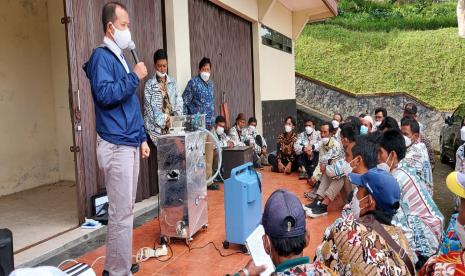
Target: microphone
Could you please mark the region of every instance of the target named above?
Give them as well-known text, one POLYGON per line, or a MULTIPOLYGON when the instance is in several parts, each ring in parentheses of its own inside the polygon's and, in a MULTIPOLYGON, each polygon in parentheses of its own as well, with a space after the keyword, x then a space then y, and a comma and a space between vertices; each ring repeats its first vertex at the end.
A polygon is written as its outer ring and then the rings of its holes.
POLYGON ((136 64, 139 63, 139 59, 136 51, 136 46, 133 40, 129 43, 129 47, 133 57, 136 64))

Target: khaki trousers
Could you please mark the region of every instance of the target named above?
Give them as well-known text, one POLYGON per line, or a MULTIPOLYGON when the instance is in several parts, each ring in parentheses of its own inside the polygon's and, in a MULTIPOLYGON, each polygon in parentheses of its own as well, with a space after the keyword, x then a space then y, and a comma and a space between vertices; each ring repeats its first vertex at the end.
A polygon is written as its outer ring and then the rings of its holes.
POLYGON ((332 202, 341 190, 344 184, 344 178, 337 179, 333 179, 329 178, 326 174, 323 174, 321 178, 319 187, 317 191, 317 195, 322 198, 328 197, 332 202))
POLYGON ((139 148, 128 146, 112 144, 98 137, 97 140, 97 156, 99 168, 103 172, 104 176, 106 189, 109 201, 107 237, 105 265, 105 270, 109 272, 111 276, 125 276, 132 275, 130 271, 132 263, 132 251, 133 209, 135 203, 140 162, 139 157, 139 148))

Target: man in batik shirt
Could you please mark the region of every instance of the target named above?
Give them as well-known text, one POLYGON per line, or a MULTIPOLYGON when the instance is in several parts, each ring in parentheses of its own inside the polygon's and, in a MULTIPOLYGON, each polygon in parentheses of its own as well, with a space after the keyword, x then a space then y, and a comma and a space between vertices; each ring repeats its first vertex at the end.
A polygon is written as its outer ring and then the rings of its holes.
POLYGON ((401 121, 401 128, 402 134, 406 137, 405 141, 410 144, 406 144, 407 150, 405 157, 399 164, 399 167, 404 169, 412 174, 417 176, 426 187, 431 196, 433 195, 433 180, 431 164, 429 159, 427 150, 424 144, 419 141, 420 129, 419 125, 417 121, 413 119, 408 117, 404 117, 401 121))
POLYGON ((440 246, 444 224, 444 217, 438 208, 430 194, 422 184, 418 176, 410 173, 398 165, 406 154, 405 140, 401 133, 395 130, 389 130, 384 133, 382 138, 380 139, 378 157, 383 167, 393 175, 399 184, 401 191, 400 207, 397 213, 392 220, 392 224, 401 228, 408 240, 411 247, 418 257, 417 268, 421 268, 428 258, 437 253, 440 246))
POLYGON ((349 173, 349 180, 358 187, 357 192, 354 196, 352 211, 346 218, 342 219, 332 228, 325 231, 323 243, 317 248, 316 259, 322 262, 341 275, 414 275, 415 271, 413 264, 414 253, 410 249, 408 242, 400 229, 391 225, 390 222, 399 205, 400 195, 400 189, 395 179, 387 171, 375 168, 362 175, 349 173))

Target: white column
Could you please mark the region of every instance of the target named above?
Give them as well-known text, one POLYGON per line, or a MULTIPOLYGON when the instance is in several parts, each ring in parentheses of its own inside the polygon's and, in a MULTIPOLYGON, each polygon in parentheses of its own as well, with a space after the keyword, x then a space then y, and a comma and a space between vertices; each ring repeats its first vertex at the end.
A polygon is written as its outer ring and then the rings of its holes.
POLYGON ((169 72, 170 75, 176 78, 179 88, 183 91, 188 82, 191 78, 190 53, 189 23, 188 0, 166 0, 165 3, 166 27, 166 32, 167 48, 169 72))
POLYGON ((253 58, 253 62, 254 84, 254 106, 255 116, 257 120, 258 126, 258 131, 263 134, 262 106, 261 79, 260 69, 261 51, 260 52, 261 46, 261 24, 258 22, 252 22, 252 36, 253 58))

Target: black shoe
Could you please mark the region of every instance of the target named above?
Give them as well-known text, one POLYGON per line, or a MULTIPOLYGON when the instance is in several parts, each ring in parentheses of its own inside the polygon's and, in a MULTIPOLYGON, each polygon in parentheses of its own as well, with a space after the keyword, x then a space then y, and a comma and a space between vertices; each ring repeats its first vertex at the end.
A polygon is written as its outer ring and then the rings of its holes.
MULTIPOLYGON (((131 268, 130 270, 132 274, 134 274, 138 272, 140 267, 139 268, 139 264, 132 264, 131 268)), ((103 269, 102 276, 108 276, 110 275, 108 271, 104 270, 103 269)))
POLYGON ((299 180, 308 179, 308 175, 307 172, 301 172, 299 175, 299 180))
POLYGON ((324 216, 328 214, 327 207, 327 205, 320 203, 315 207, 309 210, 309 212, 307 212, 308 216, 312 218, 316 218, 322 216, 324 216))
POLYGON ((321 202, 320 200, 316 199, 311 203, 304 206, 308 209, 312 209, 318 206, 321 202))
POLYGON ((207 187, 208 190, 219 190, 220 188, 218 183, 214 183, 208 186, 207 187))

